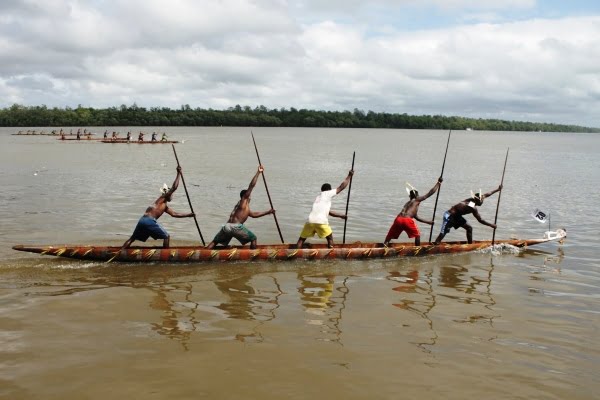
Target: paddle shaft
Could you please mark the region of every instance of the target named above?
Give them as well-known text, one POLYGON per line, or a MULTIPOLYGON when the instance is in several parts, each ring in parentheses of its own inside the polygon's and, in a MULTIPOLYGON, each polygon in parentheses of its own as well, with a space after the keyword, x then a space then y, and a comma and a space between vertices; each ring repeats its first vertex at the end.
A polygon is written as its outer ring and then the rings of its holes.
MULTIPOLYGON (((497 205, 494 222, 494 225, 496 225, 498 216, 499 208, 501 198, 502 188, 498 194, 498 198, 497 205)), ((501 186, 503 185, 503 181, 504 179, 507 162, 509 151, 509 147, 507 150, 501 181, 501 186)), ((494 228, 493 233, 492 242, 492 246, 493 246, 495 242, 495 238, 496 228, 494 228)))
MULTIPOLYGON (((441 172, 440 177, 443 177, 445 166, 446 159, 449 146, 449 143, 451 134, 451 130, 450 129, 447 141, 446 151, 445 152, 443 164, 441 172)), ((438 201, 441 189, 441 184, 437 191, 432 219, 433 223, 435 220, 435 216, 437 208, 438 201)), ((431 243, 434 225, 435 224, 432 224, 430 230, 429 243, 431 243)))
MULTIPOLYGON (((197 220, 196 216, 194 212, 193 208, 189 195, 185 182, 185 180, 182 172, 181 174, 181 178, 184 188, 189 205, 191 212, 195 215, 193 217, 199 234, 202 242, 204 246, 206 245, 197 220)), ((172 144, 172 146, 176 160, 177 163, 180 168, 180 165, 176 151, 174 144, 172 144)))
MULTIPOLYGON (((273 205, 266 180, 263 170, 262 176, 266 191, 271 208, 272 209, 274 209, 273 205)), ((273 213, 274 220, 282 243, 285 243, 278 223, 277 217, 275 213, 273 213)), ((259 154, 257 146, 252 132, 251 131, 252 138, 254 145, 259 165, 262 165, 259 154)))
MULTIPOLYGON (((346 232, 347 222, 347 217, 349 206, 349 202, 350 198, 351 190, 353 175, 350 178, 350 180, 348 188, 348 193, 346 206, 345 213, 346 217, 344 220, 343 242, 344 245, 345 243, 346 232)), ((355 152, 353 152, 352 166, 351 169, 352 171, 354 168, 355 156, 355 152)))

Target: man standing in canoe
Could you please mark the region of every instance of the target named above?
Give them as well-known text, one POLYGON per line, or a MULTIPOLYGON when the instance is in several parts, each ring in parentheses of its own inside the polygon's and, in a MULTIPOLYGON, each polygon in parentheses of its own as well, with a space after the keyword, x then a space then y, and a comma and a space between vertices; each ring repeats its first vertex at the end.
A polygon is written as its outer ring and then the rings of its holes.
POLYGON ((384 245, 387 246, 391 239, 397 239, 404 230, 408 234, 409 238, 415 238, 415 246, 420 246, 420 231, 414 220, 430 225, 433 225, 434 221, 424 220, 417 215, 420 203, 428 198, 436 192, 440 186, 444 178, 440 177, 435 185, 428 193, 423 196, 420 196, 417 190, 411 186, 410 191, 408 188, 410 201, 406 202, 403 208, 394 221, 384 241, 384 245))
POLYGON ((178 218, 193 217, 195 213, 182 214, 175 212, 166 204, 172 200, 172 196, 178 186, 181 175, 181 167, 178 166, 175 180, 170 189, 165 184, 161 189, 161 196, 150 206, 146 210, 144 214, 139 220, 135 229, 131 237, 123 244, 122 248, 128 248, 134 240, 139 240, 145 242, 150 236, 154 239, 163 239, 163 248, 169 248, 170 236, 162 226, 157 221, 165 212, 173 217, 178 218))
POLYGON ((235 237, 243 246, 250 241, 250 249, 256 249, 257 236, 243 225, 248 217, 257 218, 270 214, 274 214, 276 210, 272 209, 262 212, 254 212, 250 210, 251 193, 257 182, 259 175, 264 171, 264 167, 260 165, 255 175, 252 179, 247 189, 240 191, 240 199, 231 213, 227 223, 223 225, 219 232, 215 236, 213 240, 208 244, 207 248, 212 249, 218 244, 228 245, 231 239, 235 237))
POLYGON ((485 198, 486 198, 503 189, 501 184, 499 187, 488 193, 482 194, 481 190, 470 197, 453 206, 450 210, 446 211, 443 216, 443 220, 440 233, 434 243, 436 245, 440 243, 444 237, 452 228, 457 229, 461 227, 466 230, 467 243, 472 244, 472 228, 463 217, 464 215, 471 214, 482 224, 495 229, 497 225, 484 221, 480 216, 476 207, 481 206, 485 198))
POLYGON ((312 209, 304 226, 301 232, 297 243, 296 248, 301 248, 307 238, 312 237, 316 234, 321 238, 326 238, 328 247, 332 249, 334 244, 333 239, 332 230, 328 222, 328 215, 344 219, 346 219, 346 215, 331 211, 331 199, 347 187, 354 172, 353 170, 350 170, 346 178, 336 189, 332 189, 329 183, 322 184, 321 192, 314 201, 312 209))

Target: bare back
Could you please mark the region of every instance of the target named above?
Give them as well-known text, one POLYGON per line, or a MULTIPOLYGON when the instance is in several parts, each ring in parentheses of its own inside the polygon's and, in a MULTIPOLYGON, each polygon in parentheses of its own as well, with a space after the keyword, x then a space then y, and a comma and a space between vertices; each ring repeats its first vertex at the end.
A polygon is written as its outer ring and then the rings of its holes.
POLYGON ((166 196, 161 196, 150 206, 147 208, 144 215, 157 219, 161 217, 165 211, 166 212, 168 209, 167 201, 165 197, 166 196))
POLYGON ((228 220, 228 224, 229 223, 243 224, 248 218, 250 214, 250 208, 249 203, 250 203, 249 199, 244 197, 238 202, 232 211, 228 220))
POLYGON ((415 218, 418 212, 418 209, 421 202, 416 199, 412 199, 405 203, 405 204, 399 215, 404 217, 415 218))
POLYGON ((474 202, 472 207, 468 203, 472 203, 472 199, 468 198, 470 199, 466 199, 461 202, 456 204, 449 210, 450 214, 455 215, 459 215, 461 216, 471 214, 478 215, 477 209, 475 207, 474 202))

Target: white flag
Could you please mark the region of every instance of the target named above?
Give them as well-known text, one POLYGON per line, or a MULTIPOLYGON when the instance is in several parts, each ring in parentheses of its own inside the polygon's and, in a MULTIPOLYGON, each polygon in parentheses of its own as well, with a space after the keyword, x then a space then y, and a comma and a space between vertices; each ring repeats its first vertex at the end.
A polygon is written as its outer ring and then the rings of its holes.
POLYGON ((548 214, 538 209, 536 209, 532 212, 531 216, 536 220, 541 223, 545 223, 546 222, 548 218, 548 214))

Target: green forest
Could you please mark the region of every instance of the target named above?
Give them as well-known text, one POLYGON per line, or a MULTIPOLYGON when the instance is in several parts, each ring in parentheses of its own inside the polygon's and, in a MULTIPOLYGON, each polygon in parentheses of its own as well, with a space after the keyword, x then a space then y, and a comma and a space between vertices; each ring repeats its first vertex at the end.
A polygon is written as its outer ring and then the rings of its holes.
POLYGON ((195 108, 185 105, 178 109, 173 109, 162 107, 144 108, 136 105, 105 108, 95 108, 79 106, 75 108, 49 108, 45 106, 25 106, 17 104, 0 110, 0 126, 9 127, 71 127, 94 126, 232 126, 255 127, 307 127, 352 128, 423 129, 436 129, 506 131, 579 132, 600 132, 600 128, 548 123, 467 118, 458 116, 426 115, 409 115, 405 113, 384 113, 355 109, 351 111, 322 111, 290 108, 268 109, 263 106, 252 108, 248 106, 237 106, 222 110, 195 108))

